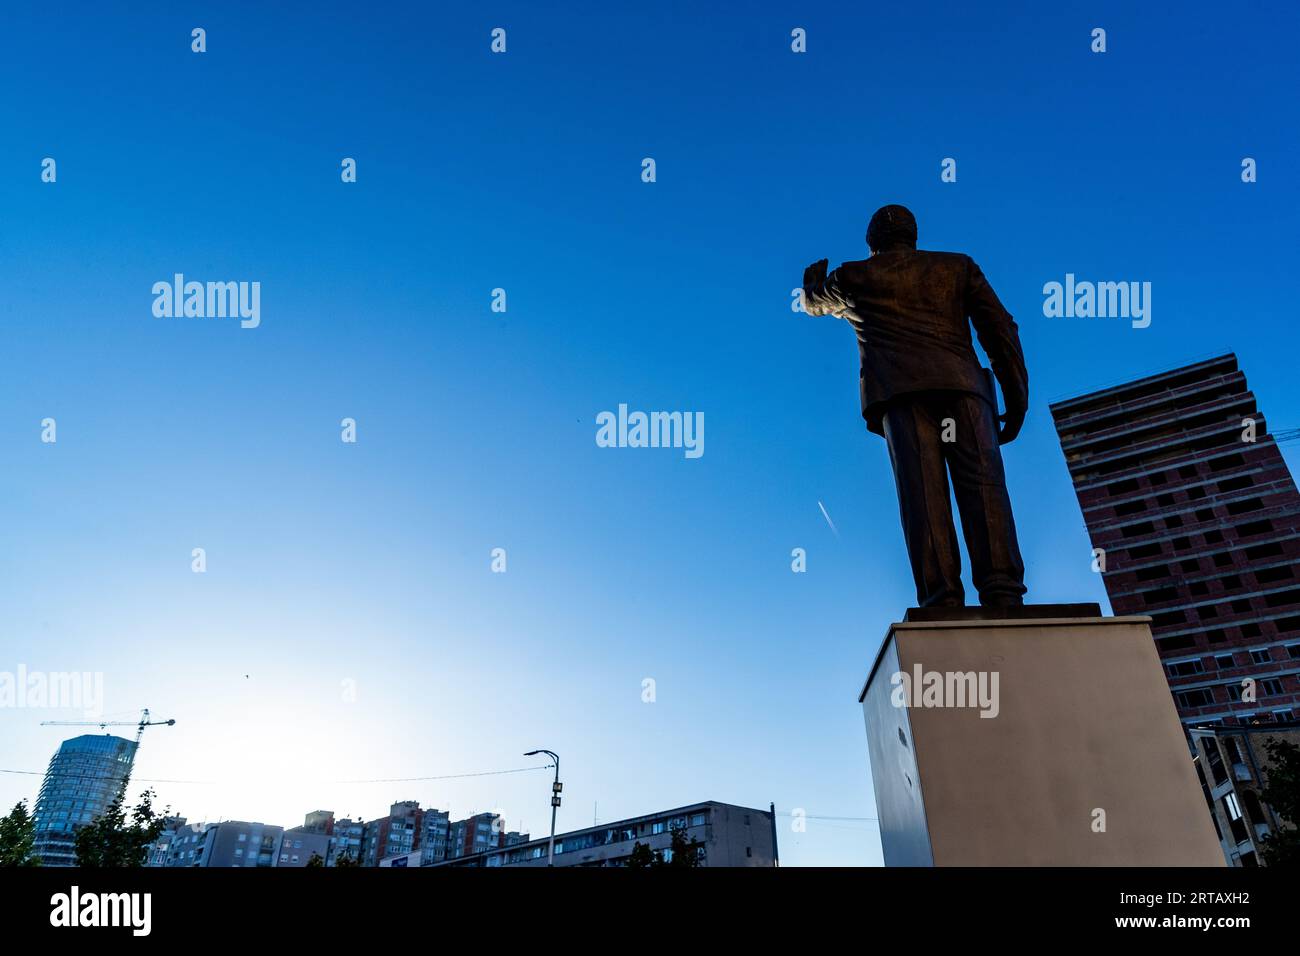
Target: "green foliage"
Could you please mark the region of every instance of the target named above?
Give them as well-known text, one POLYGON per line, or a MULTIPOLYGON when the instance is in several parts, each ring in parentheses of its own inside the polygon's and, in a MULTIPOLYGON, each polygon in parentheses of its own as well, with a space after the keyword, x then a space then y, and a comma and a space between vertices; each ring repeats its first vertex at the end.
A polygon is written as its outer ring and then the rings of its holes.
POLYGON ((1293 743, 1270 737, 1263 746, 1268 759, 1266 770, 1267 784, 1260 790, 1260 796, 1279 818, 1290 825, 1262 839, 1261 853, 1266 866, 1300 866, 1300 747, 1293 743))
POLYGON ((704 844, 699 840, 692 838, 688 841, 686 828, 673 828, 671 839, 671 860, 667 863, 662 865, 679 868, 696 868, 700 866, 699 850, 704 844))
POLYGON ((318 852, 313 851, 310 858, 304 866, 308 868, 325 868, 325 862, 318 852))
POLYGON ((626 866, 630 868, 648 868, 656 865, 656 857, 661 865, 663 855, 653 853, 648 845, 637 842, 627 862, 626 866))
POLYGON ((153 810, 152 801, 155 794, 147 789, 141 795, 138 803, 128 817, 124 802, 125 794, 121 792, 105 812, 91 823, 78 829, 75 836, 77 865, 87 867, 114 868, 139 868, 145 864, 147 847, 157 839, 165 826, 164 817, 153 810))
POLYGON ((334 864, 335 868, 358 868, 361 866, 360 861, 349 853, 346 852, 337 858, 334 864))
POLYGON ((25 801, 20 800, 9 814, 0 821, 0 867, 31 867, 40 865, 40 859, 33 852, 35 833, 34 820, 28 813, 25 801))
POLYGON ((670 857, 667 861, 663 852, 658 850, 652 851, 648 845, 637 842, 626 864, 627 868, 695 868, 700 866, 700 858, 699 849, 705 845, 694 837, 688 840, 686 828, 674 827, 671 832, 671 850, 670 857))

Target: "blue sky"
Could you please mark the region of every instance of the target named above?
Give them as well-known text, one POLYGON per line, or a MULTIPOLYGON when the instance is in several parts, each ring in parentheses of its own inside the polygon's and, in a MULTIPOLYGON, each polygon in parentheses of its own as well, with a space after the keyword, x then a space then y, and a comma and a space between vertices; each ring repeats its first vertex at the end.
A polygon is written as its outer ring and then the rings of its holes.
MULTIPOLYGON (((920 247, 970 252, 1019 322, 1031 379, 1031 415, 1005 457, 1033 602, 1105 600, 1047 409, 1047 402, 1233 349, 1273 427, 1300 425, 1293 330, 1296 211, 1294 9, 1283 3, 1165 13, 1117 3, 1024 5, 992 18, 962 4, 749 4, 741 14, 679 3, 616 11, 605 5, 496 4, 465 10, 322 4, 294 13, 260 4, 152 4, 12 10, 1 33, 0 308, 6 332, 0 355, 0 491, 7 506, 0 566, 0 670, 104 671, 108 712, 150 708, 178 725, 148 732, 137 775, 204 783, 158 784, 161 800, 192 819, 241 818, 290 825, 316 807, 373 817, 406 797, 465 814, 494 808, 536 835, 549 825, 546 773, 398 784, 337 784, 532 766, 520 753, 543 746, 563 756, 561 830, 708 799, 838 818, 875 816, 858 692, 886 626, 914 601, 886 452, 859 419, 856 346, 847 324, 792 313, 789 296, 811 260, 863 258, 866 219, 882 203, 905 202, 920 219, 920 247), (180 272, 193 279, 260 281, 262 324, 152 316, 151 284, 180 272), (1152 282, 1152 323, 1042 317, 1042 285, 1065 276, 1152 282), (704 412, 707 452, 597 448, 594 416, 617 407, 704 412), (340 442, 341 418, 357 419, 358 443, 340 442), (1090 53, 1090 30, 1107 29, 1108 52, 1090 53), (488 51, 492 28, 507 29, 507 53, 488 51), (808 550, 808 573, 790 572, 792 548, 808 550), (357 159, 358 182, 340 182, 341 158, 357 159), (42 418, 58 420, 57 444, 40 442, 42 418), (1259 182, 1241 183, 1242 158, 1257 159, 1259 182), (808 53, 790 52, 793 28, 807 29, 808 53), (206 548, 208 572, 190 572, 192 548, 206 548), (194 26, 207 29, 207 53, 190 52, 194 26), (957 159, 957 183, 939 181, 943 158, 957 159), (508 573, 490 573, 495 547, 507 549, 508 573), (57 159, 57 183, 39 181, 45 156, 57 159), (495 287, 507 290, 508 312, 489 310, 495 287), (641 182, 642 158, 656 159, 657 182, 641 182)), ((869 820, 811 820, 803 834, 782 819, 783 864, 878 864, 880 846, 869 820)), ((42 771, 72 712, 0 709, 1 768, 42 771)), ((34 795, 40 778, 0 774, 0 806, 34 795)))

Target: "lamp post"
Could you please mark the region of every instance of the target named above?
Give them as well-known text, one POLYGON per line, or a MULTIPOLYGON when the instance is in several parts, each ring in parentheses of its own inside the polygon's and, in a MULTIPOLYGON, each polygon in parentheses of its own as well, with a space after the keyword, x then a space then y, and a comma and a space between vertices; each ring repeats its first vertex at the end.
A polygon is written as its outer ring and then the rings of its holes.
POLYGON ((552 814, 550 836, 548 850, 548 867, 553 867, 556 815, 557 810, 561 803, 562 785, 559 780, 559 765, 560 761, 558 755, 548 750, 540 749, 525 753, 524 756, 532 756, 544 753, 553 759, 555 770, 555 778, 553 783, 551 800, 552 814))

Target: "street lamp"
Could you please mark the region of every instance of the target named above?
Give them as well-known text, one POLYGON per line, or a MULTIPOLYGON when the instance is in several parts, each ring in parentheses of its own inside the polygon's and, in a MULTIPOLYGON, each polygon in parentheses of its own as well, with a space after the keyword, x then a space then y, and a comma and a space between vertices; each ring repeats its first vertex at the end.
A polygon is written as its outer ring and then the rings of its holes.
POLYGON ((553 783, 551 800, 552 812, 551 826, 548 853, 548 867, 553 867, 556 814, 558 808, 561 804, 562 785, 559 780, 559 765, 560 761, 558 755, 548 750, 540 749, 525 753, 524 756, 533 756, 544 753, 553 759, 555 768, 555 778, 553 783))

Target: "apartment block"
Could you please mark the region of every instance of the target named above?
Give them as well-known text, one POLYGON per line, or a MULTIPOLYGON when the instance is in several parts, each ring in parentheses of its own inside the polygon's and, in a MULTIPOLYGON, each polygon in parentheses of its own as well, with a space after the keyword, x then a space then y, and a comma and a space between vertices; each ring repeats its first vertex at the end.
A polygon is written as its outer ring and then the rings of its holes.
MULTIPOLYGON (((771 867, 777 865, 777 839, 774 808, 766 811, 710 801, 559 834, 555 838, 554 866, 624 867, 638 842, 671 858, 671 838, 673 829, 684 829, 689 839, 699 840, 699 865, 709 867, 771 867)), ((447 866, 548 866, 548 838, 527 840, 512 846, 502 846, 446 861, 424 864, 447 866)))
POLYGON ((1053 404, 1050 408, 1114 614, 1151 616, 1153 633, 1180 717, 1186 727, 1248 725, 1293 719, 1300 704, 1300 529, 1300 494, 1234 354, 1228 354, 1053 404))
POLYGON ((1288 826, 1263 799, 1261 792, 1268 782, 1271 765, 1265 743, 1272 739, 1300 745, 1300 722, 1196 728, 1191 731, 1198 771, 1225 857, 1230 865, 1248 867, 1262 863, 1261 847, 1265 838, 1288 826))

